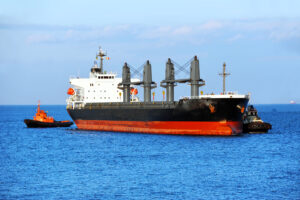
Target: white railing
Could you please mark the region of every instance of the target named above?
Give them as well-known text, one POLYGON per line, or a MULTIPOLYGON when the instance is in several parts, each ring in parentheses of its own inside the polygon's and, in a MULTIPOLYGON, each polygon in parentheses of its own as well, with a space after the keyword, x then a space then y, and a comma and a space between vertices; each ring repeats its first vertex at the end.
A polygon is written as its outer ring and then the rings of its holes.
POLYGON ((250 98, 250 93, 246 94, 247 95, 241 94, 236 93, 238 92, 228 92, 225 94, 215 94, 213 93, 209 94, 205 94, 197 96, 180 96, 180 99, 194 99, 211 98, 250 98))

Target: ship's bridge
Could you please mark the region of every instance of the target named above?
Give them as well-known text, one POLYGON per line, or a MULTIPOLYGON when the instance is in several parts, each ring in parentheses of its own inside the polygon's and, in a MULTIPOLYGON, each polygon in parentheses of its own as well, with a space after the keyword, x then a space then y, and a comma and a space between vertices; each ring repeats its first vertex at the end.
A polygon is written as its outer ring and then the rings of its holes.
MULTIPOLYGON (((83 104, 90 103, 113 102, 122 102, 123 96, 123 91, 118 88, 118 84, 122 81, 121 78, 117 78, 117 73, 103 71, 103 61, 107 54, 99 47, 99 51, 96 56, 96 59, 100 58, 100 63, 99 67, 96 61, 95 62, 91 69, 89 78, 82 78, 76 77, 78 78, 71 77, 70 82, 72 89, 75 92, 68 94, 71 95, 67 101, 68 104, 83 104)), ((132 97, 132 101, 138 101, 138 98, 133 95, 132 97)), ((131 79, 135 82, 141 81, 138 79, 131 79)), ((109 60, 108 56, 107 59, 105 60, 109 60)))

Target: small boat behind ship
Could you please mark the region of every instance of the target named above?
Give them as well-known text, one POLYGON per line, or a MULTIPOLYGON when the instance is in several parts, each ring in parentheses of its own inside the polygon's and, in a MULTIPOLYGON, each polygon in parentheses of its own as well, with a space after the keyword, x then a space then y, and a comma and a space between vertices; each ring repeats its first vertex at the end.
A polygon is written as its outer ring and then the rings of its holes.
POLYGON ((272 129, 272 125, 261 120, 262 119, 258 116, 257 111, 254 107, 253 105, 249 105, 244 115, 243 126, 243 132, 246 133, 264 133, 268 132, 269 129, 272 129))
POLYGON ((68 127, 72 125, 74 123, 68 120, 64 121, 55 121, 53 117, 47 116, 47 113, 43 110, 40 109, 40 103, 38 103, 38 106, 36 115, 35 115, 33 120, 31 119, 25 119, 24 121, 28 128, 40 128, 57 127, 68 127))

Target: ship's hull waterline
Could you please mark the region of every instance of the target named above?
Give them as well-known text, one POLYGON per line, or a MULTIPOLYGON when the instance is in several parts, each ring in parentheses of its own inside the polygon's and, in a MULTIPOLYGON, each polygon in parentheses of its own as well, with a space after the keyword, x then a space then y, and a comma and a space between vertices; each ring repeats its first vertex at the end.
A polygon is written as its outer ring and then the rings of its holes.
POLYGON ((109 103, 87 104, 83 107, 78 108, 69 106, 67 110, 79 129, 84 130, 110 131, 115 132, 127 132, 142 133, 163 134, 186 135, 237 135, 242 133, 242 115, 248 102, 248 98, 220 98, 218 99, 183 99, 178 102, 166 103, 168 102, 136 103, 109 103))

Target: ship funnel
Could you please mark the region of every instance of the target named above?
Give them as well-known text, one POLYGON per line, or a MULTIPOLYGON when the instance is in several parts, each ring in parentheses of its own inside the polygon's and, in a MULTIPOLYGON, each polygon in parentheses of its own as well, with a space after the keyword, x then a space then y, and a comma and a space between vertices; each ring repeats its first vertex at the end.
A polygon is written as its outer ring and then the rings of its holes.
POLYGON ((156 85, 152 80, 152 72, 151 65, 148 59, 145 65, 144 64, 143 79, 144 95, 144 101, 147 102, 151 102, 151 89, 156 87, 156 85), (155 85, 152 85, 153 84, 155 85))
POLYGON ((161 87, 167 88, 166 89, 166 97, 167 102, 173 102, 174 100, 174 87, 176 86, 175 83, 175 76, 174 65, 169 57, 168 60, 166 64, 165 76, 165 80, 161 81, 161 87))
POLYGON ((200 77, 199 60, 198 61, 197 56, 195 56, 191 63, 190 71, 190 75, 191 91, 191 97, 198 97, 199 95, 199 87, 204 85, 202 78, 201 80, 200 77))
POLYGON ((119 85, 119 88, 123 90, 123 102, 130 102, 130 82, 131 80, 130 69, 127 64, 126 61, 123 67, 122 74, 122 81, 119 85))

